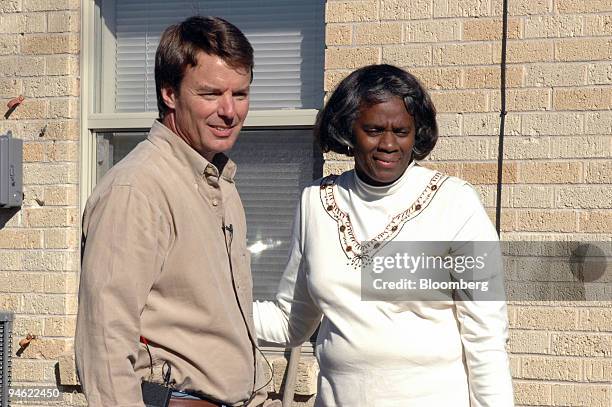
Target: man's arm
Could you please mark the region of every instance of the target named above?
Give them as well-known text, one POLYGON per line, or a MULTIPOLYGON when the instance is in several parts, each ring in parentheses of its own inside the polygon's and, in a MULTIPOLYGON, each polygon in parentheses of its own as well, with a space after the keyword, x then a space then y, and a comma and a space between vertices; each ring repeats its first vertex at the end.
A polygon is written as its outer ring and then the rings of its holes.
POLYGON ((157 208, 153 207, 143 193, 127 185, 111 186, 84 214, 83 229, 86 236, 83 254, 79 296, 79 305, 75 345, 77 365, 80 379, 90 407, 100 406, 143 407, 140 387, 140 379, 135 373, 133 367, 139 347, 140 325, 139 318, 144 308, 149 291, 160 272, 166 245, 167 227, 157 208))

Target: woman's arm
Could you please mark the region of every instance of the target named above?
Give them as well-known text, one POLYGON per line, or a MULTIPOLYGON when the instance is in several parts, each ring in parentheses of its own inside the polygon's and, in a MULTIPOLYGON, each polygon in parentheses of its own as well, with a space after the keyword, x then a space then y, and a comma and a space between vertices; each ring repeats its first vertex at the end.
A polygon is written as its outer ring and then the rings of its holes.
MULTIPOLYGON (((485 262, 486 268, 482 270, 476 270, 471 277, 476 281, 487 281, 491 292, 482 297, 477 292, 473 298, 463 298, 455 303, 457 315, 468 371, 471 407, 505 407, 514 405, 513 391, 508 356, 505 348, 508 337, 508 325, 507 312, 503 288, 503 264, 501 260, 501 253, 496 253, 488 253, 489 259, 485 262)), ((466 184, 463 188, 469 189, 462 194, 462 205, 468 215, 465 222, 455 237, 458 246, 467 249, 469 255, 481 255, 480 251, 495 251, 499 249, 497 235, 476 193, 470 185, 466 184), (472 245, 467 245, 461 242, 476 242, 472 245)))
POLYGON ((308 210, 308 187, 303 192, 301 201, 298 205, 295 218, 289 259, 279 285, 275 301, 258 301, 253 304, 254 320, 258 339, 286 346, 297 346, 309 339, 321 320, 322 313, 311 297, 308 289, 307 274, 303 259, 308 254, 304 252, 304 224, 307 220, 306 214, 308 210))

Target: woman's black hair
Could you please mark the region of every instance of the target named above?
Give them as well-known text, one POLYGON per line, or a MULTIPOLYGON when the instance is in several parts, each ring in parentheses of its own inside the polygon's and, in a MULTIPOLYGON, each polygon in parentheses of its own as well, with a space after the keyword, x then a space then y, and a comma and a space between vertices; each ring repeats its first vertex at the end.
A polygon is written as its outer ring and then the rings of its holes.
POLYGON ((318 114, 314 130, 315 136, 324 152, 332 151, 340 154, 351 155, 350 150, 354 148, 355 142, 353 134, 353 125, 359 114, 360 108, 387 101, 393 97, 403 98, 407 111, 414 117, 416 128, 415 143, 413 149, 413 157, 417 160, 422 160, 431 152, 437 142, 438 134, 436 119, 436 110, 427 91, 413 75, 406 71, 391 65, 383 64, 365 66, 353 72, 340 82, 323 109, 318 114))

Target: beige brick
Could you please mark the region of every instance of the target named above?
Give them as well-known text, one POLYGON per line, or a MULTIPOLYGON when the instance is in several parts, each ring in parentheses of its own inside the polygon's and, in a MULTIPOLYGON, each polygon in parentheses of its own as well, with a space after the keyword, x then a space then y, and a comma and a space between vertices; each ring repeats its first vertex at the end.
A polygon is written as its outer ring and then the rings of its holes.
POLYGON ((579 213, 579 231, 589 233, 609 233, 610 229, 610 225, 612 225, 612 210, 607 209, 602 211, 591 211, 583 212, 579 213))
POLYGON ((612 134, 612 112, 587 112, 585 118, 585 134, 612 134))
POLYGON ((529 65, 525 67, 525 85, 529 87, 555 86, 578 86, 586 84, 586 66, 582 64, 578 65, 572 64, 550 63, 552 64, 539 64, 529 65))
POLYGON ((0 98, 5 98, 9 99, 17 96, 22 93, 22 79, 0 79, 0 98))
POLYGON ((461 89, 461 77, 462 77, 460 68, 414 68, 409 70, 414 75, 419 79, 426 89, 461 89))
POLYGON ((21 33, 46 32, 46 19, 44 14, 40 13, 17 13, 15 14, 8 14, 0 15, 0 33, 15 33, 19 34, 21 33))
POLYGON ((427 45, 405 45, 401 46, 384 46, 382 52, 382 62, 397 65, 403 67, 428 66, 431 65, 432 59, 432 53, 431 46, 427 45))
POLYGON ((19 77, 26 76, 36 76, 43 75, 45 71, 45 64, 44 57, 30 56, 4 56, 0 58, 0 76, 14 77, 15 76, 19 77))
POLYGON ((429 161, 425 161, 422 165, 428 168, 439 171, 445 174, 452 176, 461 177, 461 165, 456 163, 445 163, 429 161))
POLYGON ((65 314, 65 304, 63 295, 55 294, 30 294, 24 304, 24 313, 33 314, 52 315, 65 314))
POLYGON ((432 0, 381 0, 380 13, 381 20, 410 20, 431 18, 433 14, 432 0))
POLYGON ((433 11, 434 17, 481 17, 490 15, 490 0, 433 0, 433 11))
MULTIPOLYGON (((497 40, 501 40, 503 32, 502 22, 501 19, 495 18, 497 19, 475 19, 465 20, 463 24, 463 35, 462 39, 465 41, 476 41, 497 40)), ((521 28, 520 19, 508 19, 508 24, 507 39, 516 39, 521 38, 521 28)))
MULTIPOLYGON (((530 63, 552 61, 554 60, 554 44, 556 43, 551 40, 510 40, 507 44, 507 63, 530 63)), ((500 63, 501 57, 501 46, 499 43, 495 43, 493 47, 493 63, 500 63)))
POLYGON ((581 362, 579 359, 567 359, 548 357, 523 357, 521 367, 521 378, 531 379, 569 381, 578 381, 583 378, 581 362))
POLYGON ((22 0, 0 0, 0 12, 17 12, 22 11, 22 0))
POLYGON ((73 294, 77 293, 78 282, 78 278, 77 273, 46 273, 44 276, 44 287, 45 293, 69 293, 73 294))
POLYGON ((433 47, 433 58, 434 64, 441 65, 466 65, 489 64, 492 62, 492 48, 490 44, 484 43, 468 43, 466 44, 459 44, 437 45, 433 47))
MULTIPOLYGON (((78 118, 79 113, 79 109, 78 98, 74 97, 64 97, 62 98, 54 98, 49 101, 49 110, 48 114, 49 118, 56 119, 65 119, 78 118)), ((78 92, 78 88, 76 91, 78 92)))
POLYGON ((325 162, 323 168, 323 173, 326 177, 326 175, 335 174, 340 174, 346 171, 353 169, 354 165, 353 161, 333 161, 331 162, 325 162))
POLYGON ((77 210, 73 208, 55 207, 43 207, 39 208, 24 209, 24 219, 27 226, 36 227, 50 227, 73 226, 78 225, 78 219, 77 210))
POLYGON ((603 136, 592 136, 570 137, 558 137, 553 143, 553 156, 559 158, 608 158, 612 156, 610 145, 610 141, 612 138, 608 135, 603 136))
POLYGON ((484 91, 479 90, 459 91, 434 91, 430 92, 433 101, 438 112, 480 112, 488 110, 488 94, 484 91))
POLYGON ((328 2, 326 4, 326 23, 341 22, 350 22, 375 21, 378 17, 378 1, 374 0, 367 1, 350 1, 328 2))
MULTIPOLYGON (((597 63, 589 65, 587 71, 587 84, 592 85, 607 85, 612 84, 612 62, 606 62, 604 63, 597 63)), ((611 24, 611 30, 612 28, 612 22, 611 24)))
POLYGON ((344 70, 338 71, 325 70, 324 88, 323 89, 327 92, 334 90, 339 83, 351 73, 351 71, 344 70))
MULTIPOLYGON (((501 212, 500 231, 504 232, 516 231, 516 213, 512 210, 505 209, 501 212)), ((492 224, 496 226, 496 216, 497 218, 496 210, 493 206, 489 208, 484 208, 492 224)))
POLYGON ((79 82, 77 78, 60 76, 53 76, 51 77, 47 77, 28 79, 24 79, 24 95, 27 97, 40 97, 49 96, 53 97, 70 96, 78 96, 79 92, 79 82))
POLYGON ((72 55, 66 55, 63 54, 59 55, 51 55, 44 57, 46 61, 46 75, 71 75, 75 76, 79 74, 79 63, 78 56, 72 55))
POLYGON ((509 355, 510 369, 512 377, 518 377, 520 374, 520 366, 521 362, 519 356, 509 355))
POLYGON ((525 38, 544 38, 567 37, 574 37, 582 35, 582 28, 583 20, 581 16, 539 16, 529 17, 525 19, 524 32, 525 38))
POLYGON ((22 357, 30 359, 46 359, 57 360, 58 357, 66 351, 66 340, 60 339, 36 338, 38 339, 33 340, 23 353, 22 357))
POLYGON ((585 183, 605 183, 612 184, 612 161, 608 160, 603 161, 592 161, 585 163, 585 183))
POLYGON ((576 39, 563 39, 555 42, 555 60, 560 61, 586 61, 607 60, 612 59, 612 38, 578 38, 576 39))
POLYGON ((60 120, 56 121, 46 121, 47 129, 45 135, 45 139, 50 140, 69 140, 78 141, 80 136, 80 132, 78 122, 77 120, 60 120))
POLYGON ((577 406, 600 407, 609 407, 612 402, 612 388, 609 384, 603 385, 568 385, 554 384, 552 388, 553 405, 564 406, 577 406))
POLYGON ((452 136, 457 136, 462 135, 461 131, 462 121, 462 114, 456 113, 438 113, 436 118, 438 123, 439 134, 443 135, 452 136))
POLYGON ((518 230, 523 231, 554 232, 575 232, 578 230, 577 223, 577 215, 574 211, 544 210, 531 209, 520 211, 517 216, 517 226, 518 230))
POLYGON ((45 144, 38 142, 27 142, 23 144, 23 158, 24 162, 39 162, 45 160, 45 144))
POLYGON ((588 309, 581 309, 579 318, 578 329, 584 331, 589 331, 612 332, 612 308, 592 308, 588 309))
MULTIPOLYGON (((504 137, 504 158, 513 160, 520 159, 550 158, 551 154, 551 141, 549 137, 511 137, 504 137)), ((491 144, 495 158, 497 157, 498 151, 498 144, 497 140, 491 144)))
POLYGON ((430 43, 450 41, 456 41, 461 38, 460 21, 447 19, 443 20, 408 21, 405 26, 406 32, 406 42, 410 43, 421 42, 426 42, 430 43))
POLYGON ((23 0, 23 6, 24 10, 31 11, 42 11, 65 10, 78 10, 80 3, 78 0, 55 0, 51 1, 47 0, 23 0))
POLYGON ((588 208, 612 208, 612 189, 608 186, 582 186, 580 187, 574 186, 572 187, 562 187, 558 188, 556 196, 556 202, 558 207, 567 208, 585 209, 588 208))
MULTIPOLYGON (((74 351, 69 351, 62 355, 58 359, 58 370, 60 382, 63 385, 79 385, 79 382, 77 373, 75 360, 74 351)), ((71 405, 74 405, 74 399, 71 403, 71 405)), ((70 395, 75 396, 76 394, 70 395)), ((83 399, 84 403, 86 401, 83 399)), ((83 405, 87 405, 86 403, 83 405)))
POLYGON ((16 251, 0 250, 0 268, 3 270, 20 270, 23 258, 24 252, 20 251, 16 251))
POLYGON ((512 206, 516 208, 548 208, 553 207, 553 187, 525 186, 513 186, 511 190, 511 196, 512 206))
POLYGON ((8 311, 17 313, 21 311, 21 294, 7 294, 0 292, 0 307, 4 312, 8 311))
POLYGON ((60 11, 58 12, 52 12, 48 13, 48 32, 79 32, 80 19, 78 11, 60 11))
POLYGON ((605 110, 612 109, 612 87, 585 88, 555 89, 553 96, 553 106, 555 110, 605 110))
POLYGON ((76 206, 78 203, 77 185, 73 185, 71 186, 53 186, 45 187, 44 192, 44 200, 45 206, 56 206, 69 205, 76 206))
MULTIPOLYGON (((551 97, 552 91, 549 89, 533 88, 531 89, 511 89, 506 91, 506 109, 509 111, 515 111, 522 112, 535 111, 550 110, 551 102, 551 97)), ((501 98, 499 92, 493 92, 492 99, 491 110, 498 111, 501 107, 501 98)))
POLYGON ((24 254, 22 261, 22 269, 30 271, 77 271, 79 264, 79 256, 77 251, 47 251, 41 250, 35 251, 31 250, 24 254))
POLYGON ((367 65, 377 63, 379 59, 380 49, 373 47, 338 48, 331 47, 325 50, 325 69, 343 69, 356 68, 367 65))
POLYGON ((612 383, 612 359, 608 358, 604 360, 586 360, 584 366, 585 375, 586 381, 591 382, 595 382, 612 383))
POLYGON ((576 356, 599 357, 608 357, 612 356, 612 334, 576 333, 567 334, 567 333, 561 334, 552 334, 551 341, 551 350, 553 354, 564 356, 576 356))
POLYGON ((0 55, 8 55, 17 54, 19 51, 19 35, 0 35, 0 55))
POLYGON ((391 44, 402 43, 402 25, 399 23, 382 23, 378 22, 376 23, 367 23, 354 25, 354 39, 356 45, 368 45, 391 44))
POLYGON ((78 295, 76 294, 66 294, 64 295, 66 302, 66 314, 71 315, 76 315, 78 311, 78 295))
POLYGON ((45 370, 51 366, 49 362, 43 363, 43 361, 23 360, 19 360, 19 363, 14 363, 12 367, 12 381, 15 382, 23 381, 24 382, 40 382, 44 380, 45 370))
POLYGON ((45 163, 32 163, 30 164, 24 164, 23 180, 25 184, 43 185, 44 184, 63 184, 76 183, 78 180, 78 169, 76 163, 49 164, 45 163))
POLYGON ((586 0, 582 1, 568 0, 555 0, 555 8, 557 12, 570 14, 577 13, 593 13, 605 11, 612 11, 612 4, 607 0, 586 0))
POLYGON ((609 36, 612 32, 612 15, 608 14, 609 15, 588 15, 584 16, 584 24, 585 28, 584 33, 585 36, 609 36))
POLYGON ((60 228, 56 229, 45 230, 44 235, 44 247, 48 249, 77 249, 79 246, 79 241, 80 237, 79 233, 77 229, 60 228))
POLYGON ((47 145, 47 156, 50 161, 63 162, 74 162, 78 161, 79 155, 79 145, 74 142, 53 142, 47 145))
MULTIPOLYGON (((463 114, 463 134, 470 135, 481 135, 498 136, 500 129, 500 118, 498 113, 480 113, 476 114, 463 114)), ((520 134, 520 116, 511 113, 506 116, 505 131, 505 135, 520 134)))
POLYGON ((514 387, 515 403, 518 405, 551 405, 552 395, 552 389, 551 384, 534 382, 516 381, 513 382, 514 387))
POLYGON ((20 293, 42 292, 44 287, 43 277, 35 273, 13 272, 0 272, 0 286, 3 292, 20 293))
MULTIPOLYGON (((481 201, 486 208, 493 208, 496 206, 497 192, 497 185, 475 185, 474 188, 478 193, 481 199, 481 201)), ((506 209, 509 205, 509 197, 508 188, 505 186, 502 190, 502 207, 506 209)))
POLYGON ((17 107, 15 111, 11 114, 10 118, 11 120, 34 119, 39 119, 47 117, 49 101, 48 100, 40 99, 26 99, 22 104, 17 107))
MULTIPOLYGON (((545 0, 514 0, 509 2, 508 3, 508 14, 511 16, 531 15, 546 14, 553 10, 551 8, 552 2, 545 0)), ((493 15, 501 17, 503 8, 502 9, 503 2, 498 0, 492 2, 493 15)))
MULTIPOLYGON (((468 67, 463 69, 463 86, 466 88, 499 88, 501 81, 499 67, 468 67)), ((524 68, 521 66, 509 66, 506 71, 506 86, 510 88, 522 86, 524 68)))
POLYGON ((0 249, 31 249, 42 248, 42 232, 37 230, 30 230, 6 228, 2 228, 0 231, 0 249))
POLYGON ((485 138, 471 137, 440 137, 434 149, 430 155, 432 160, 446 161, 465 160, 476 160, 476 161, 489 159, 489 151, 488 140, 485 138))
POLYGON ((67 53, 70 54, 77 54, 79 51, 79 34, 49 34, 47 35, 27 35, 21 39, 21 52, 26 55, 55 54, 67 53))
POLYGON ((24 336, 29 333, 37 335, 41 335, 43 331, 43 320, 39 317, 35 317, 31 318, 19 315, 14 318, 13 323, 13 336, 24 336))
POLYGON ((347 45, 351 45, 353 36, 352 25, 346 24, 326 24, 326 45, 330 46, 347 45))
POLYGON ((518 163, 518 182, 530 184, 557 184, 578 183, 582 182, 583 168, 581 162, 538 161, 526 161, 518 163))
POLYGON ((44 318, 44 335, 53 337, 62 336, 70 337, 74 336, 74 332, 76 328, 76 317, 72 316, 60 316, 56 317, 48 317, 44 318))
MULTIPOLYGON (((497 184, 497 163, 464 163, 462 169, 463 177, 472 184, 497 184)), ((503 164, 503 169, 502 174, 504 183, 515 183, 517 178, 517 167, 516 163, 509 163, 507 162, 503 164)))
POLYGON ((550 348, 548 331, 527 331, 511 330, 509 337, 509 352, 516 354, 518 353, 523 354, 547 354, 550 348))

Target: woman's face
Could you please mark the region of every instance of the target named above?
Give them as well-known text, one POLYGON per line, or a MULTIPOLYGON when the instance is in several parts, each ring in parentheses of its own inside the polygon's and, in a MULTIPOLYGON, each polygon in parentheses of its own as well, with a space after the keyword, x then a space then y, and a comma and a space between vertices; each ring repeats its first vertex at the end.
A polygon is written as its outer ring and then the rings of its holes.
POLYGON ((362 106, 353 127, 353 134, 355 138, 355 146, 354 150, 355 168, 360 178, 371 185, 380 186, 392 183, 402 175, 411 162, 416 130, 413 116, 409 114, 402 99, 398 97, 393 97, 387 101, 369 106, 362 106))

